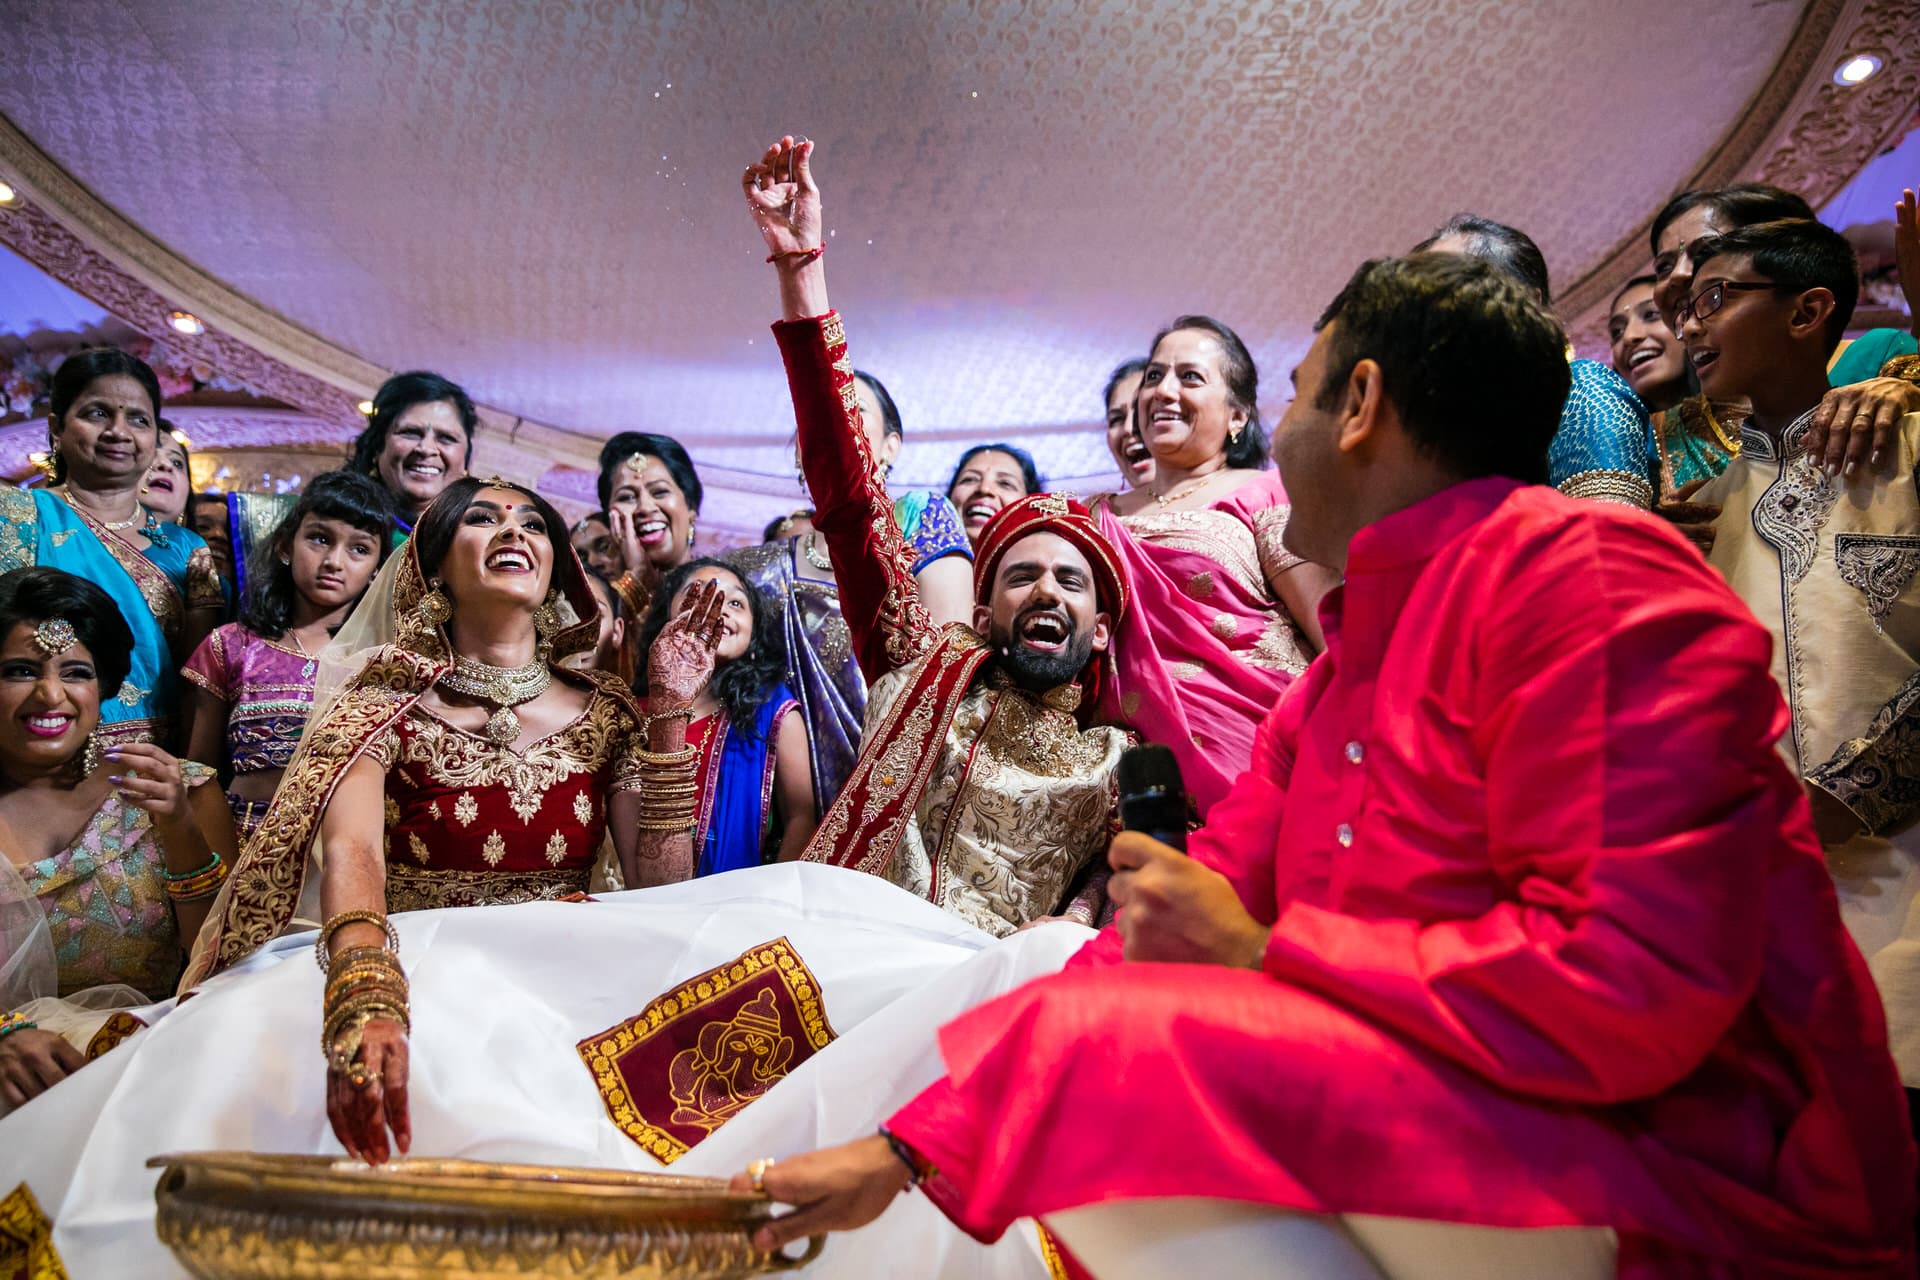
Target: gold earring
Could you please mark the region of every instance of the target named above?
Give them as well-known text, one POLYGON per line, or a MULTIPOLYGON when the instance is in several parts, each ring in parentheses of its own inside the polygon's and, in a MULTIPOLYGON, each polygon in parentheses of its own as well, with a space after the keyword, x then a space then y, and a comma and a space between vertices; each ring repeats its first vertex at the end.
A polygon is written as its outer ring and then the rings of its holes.
POLYGON ((95 772, 99 766, 101 758, 96 736, 97 731, 89 733, 85 740, 82 755, 82 764, 83 776, 89 776, 95 772))
POLYGON ((1237 443, 1241 436, 1245 428, 1245 423, 1243 422, 1230 428, 1229 435, 1230 443, 1237 443))
POLYGON ((416 607, 415 613, 424 629, 430 631, 443 625, 450 619, 453 610, 450 599, 445 595, 439 581, 435 580, 416 607))
POLYGON ((690 515, 687 540, 687 547, 690 552, 694 548, 696 538, 697 514, 690 515))
POLYGON ((542 645, 550 644, 553 636, 561 629, 562 621, 556 603, 560 597, 557 590, 551 588, 543 602, 533 613, 533 624, 542 645))

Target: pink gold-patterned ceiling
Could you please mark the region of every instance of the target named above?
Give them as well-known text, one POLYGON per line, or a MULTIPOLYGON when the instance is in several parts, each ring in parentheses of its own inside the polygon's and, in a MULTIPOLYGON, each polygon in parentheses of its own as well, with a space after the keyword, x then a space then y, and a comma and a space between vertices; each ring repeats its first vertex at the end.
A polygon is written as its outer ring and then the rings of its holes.
POLYGON ((79 183, 176 255, 341 350, 381 368, 439 368, 504 413, 595 437, 633 427, 673 433, 772 507, 793 476, 784 383, 766 325, 776 312, 772 279, 737 193, 739 169, 783 129, 815 137, 832 236, 828 264, 859 362, 888 381, 908 421, 907 480, 939 479, 964 441, 1007 437, 1031 445, 1050 474, 1090 481, 1111 471, 1094 423, 1103 375, 1179 311, 1208 310, 1241 329, 1261 362, 1273 403, 1321 305, 1360 258, 1404 248, 1447 214, 1469 208, 1523 226, 1539 240, 1563 286, 1620 261, 1620 244, 1672 190, 1713 161, 1813 14, 1830 26, 1871 0, 1608 0, 1449 0, 963 0, 927 7, 861 0, 830 6, 611 0, 0 0, 0 113, 79 183))

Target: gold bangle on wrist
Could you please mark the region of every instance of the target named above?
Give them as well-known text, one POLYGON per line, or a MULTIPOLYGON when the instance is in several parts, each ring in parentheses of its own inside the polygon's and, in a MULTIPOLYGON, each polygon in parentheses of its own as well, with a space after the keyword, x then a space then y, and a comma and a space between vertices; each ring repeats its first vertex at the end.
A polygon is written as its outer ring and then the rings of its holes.
POLYGON ((342 928, 355 923, 375 924, 383 928, 387 936, 388 950, 397 954, 400 947, 399 935, 390 918, 381 912, 361 909, 338 913, 324 922, 317 936, 315 946, 316 962, 324 974, 329 967, 328 945, 334 935, 342 928))

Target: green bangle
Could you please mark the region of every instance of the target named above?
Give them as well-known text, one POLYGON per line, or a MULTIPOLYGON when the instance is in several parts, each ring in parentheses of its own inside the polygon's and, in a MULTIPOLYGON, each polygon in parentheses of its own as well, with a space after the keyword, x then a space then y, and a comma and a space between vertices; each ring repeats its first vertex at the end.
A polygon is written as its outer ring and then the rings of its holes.
POLYGON ((0 1040, 18 1031, 37 1028, 37 1023, 18 1011, 12 1011, 0 1016, 0 1040))

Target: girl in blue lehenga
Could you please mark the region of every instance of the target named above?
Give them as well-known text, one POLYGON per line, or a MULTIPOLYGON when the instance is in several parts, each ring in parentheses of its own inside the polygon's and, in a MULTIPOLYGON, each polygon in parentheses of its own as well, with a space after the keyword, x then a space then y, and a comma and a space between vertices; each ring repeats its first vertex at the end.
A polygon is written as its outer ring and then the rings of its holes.
POLYGON ((102 746, 129 741, 166 742, 176 699, 178 666, 218 622, 225 605, 225 590, 206 544, 197 534, 159 519, 139 505, 138 494, 158 445, 160 397, 158 380, 147 363, 115 348, 77 352, 62 363, 52 382, 48 422, 51 483, 34 491, 0 487, 0 572, 38 564, 54 567, 93 581, 117 602, 135 638, 131 670, 116 697, 103 706, 95 741, 102 746))
MULTIPOLYGON (((646 698, 649 751, 666 757, 689 745, 696 753, 691 849, 678 842, 643 838, 640 863, 624 869, 627 888, 669 882, 798 857, 818 824, 805 722, 795 695, 784 679, 785 659, 774 606, 725 561, 701 557, 667 572, 641 629, 639 689, 646 698), (677 663, 683 678, 689 656, 684 628, 667 625, 698 599, 697 587, 721 595, 712 635, 693 647, 700 673, 690 704, 669 691, 667 664, 677 663)), ((643 763, 643 795, 657 782, 678 787, 684 782, 646 777, 651 762, 643 763)))

